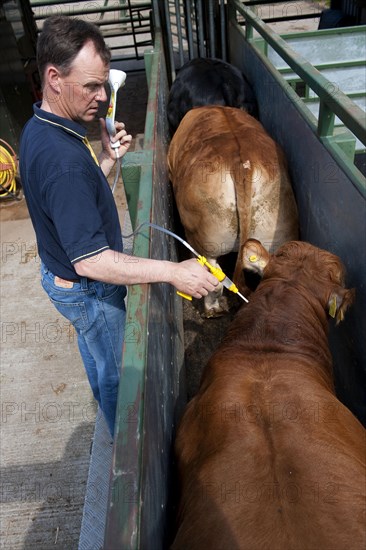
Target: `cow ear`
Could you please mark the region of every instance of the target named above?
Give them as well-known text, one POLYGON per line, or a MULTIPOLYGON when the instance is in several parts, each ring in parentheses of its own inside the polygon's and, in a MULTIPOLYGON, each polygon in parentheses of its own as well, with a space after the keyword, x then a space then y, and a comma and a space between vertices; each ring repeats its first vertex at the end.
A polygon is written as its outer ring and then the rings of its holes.
POLYGON ((242 254, 241 254, 243 269, 250 271, 253 271, 263 277, 263 272, 269 261, 270 257, 269 253, 267 251, 263 246, 259 240, 253 239, 248 239, 244 244, 242 248, 242 254))
POLYGON ((349 306, 353 303, 355 294, 355 289, 345 289, 341 287, 336 287, 332 292, 329 297, 327 305, 328 309, 328 312, 331 317, 336 319, 336 325, 343 321, 345 313, 349 306))

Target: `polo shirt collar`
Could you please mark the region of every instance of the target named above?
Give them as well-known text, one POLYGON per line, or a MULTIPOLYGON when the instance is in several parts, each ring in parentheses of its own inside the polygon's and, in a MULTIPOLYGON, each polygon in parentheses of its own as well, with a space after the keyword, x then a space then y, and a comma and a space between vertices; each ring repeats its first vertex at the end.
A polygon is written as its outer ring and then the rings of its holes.
POLYGON ((61 128, 67 132, 77 137, 82 140, 84 140, 86 136, 87 132, 86 128, 80 124, 72 120, 66 119, 64 118, 44 110, 40 109, 41 102, 38 102, 33 105, 34 115, 37 119, 41 121, 61 128))

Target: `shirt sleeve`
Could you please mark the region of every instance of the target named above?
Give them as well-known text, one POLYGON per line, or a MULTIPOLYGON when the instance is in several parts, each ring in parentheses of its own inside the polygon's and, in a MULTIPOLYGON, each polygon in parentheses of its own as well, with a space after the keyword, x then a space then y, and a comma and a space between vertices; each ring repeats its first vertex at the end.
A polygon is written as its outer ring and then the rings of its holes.
POLYGON ((103 227, 102 219, 99 208, 104 206, 99 204, 100 187, 101 183, 99 176, 94 172, 100 168, 91 169, 87 166, 81 167, 79 162, 65 166, 61 173, 48 180, 44 187, 44 203, 47 209, 47 214, 53 222, 61 244, 72 264, 89 257, 94 256, 109 248, 106 236, 103 227))

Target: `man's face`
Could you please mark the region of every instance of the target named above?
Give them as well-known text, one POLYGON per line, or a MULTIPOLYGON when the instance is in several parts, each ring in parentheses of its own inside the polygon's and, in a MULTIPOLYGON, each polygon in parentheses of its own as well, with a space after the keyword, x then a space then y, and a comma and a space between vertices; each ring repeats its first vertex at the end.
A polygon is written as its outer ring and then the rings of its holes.
POLYGON ((89 41, 85 44, 76 57, 72 64, 70 73, 66 76, 60 76, 60 93, 58 109, 62 112, 60 114, 66 118, 80 122, 89 122, 93 120, 97 113, 99 103, 107 101, 107 96, 104 85, 108 79, 109 69, 109 65, 105 65, 101 58, 95 50, 93 43, 89 41))

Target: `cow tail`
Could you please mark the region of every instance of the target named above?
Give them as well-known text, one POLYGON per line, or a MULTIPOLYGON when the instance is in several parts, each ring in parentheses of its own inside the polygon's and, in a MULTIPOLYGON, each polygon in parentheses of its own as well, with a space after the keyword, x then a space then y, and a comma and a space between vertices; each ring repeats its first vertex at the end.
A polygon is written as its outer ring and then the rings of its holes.
POLYGON ((243 149, 241 145, 240 134, 240 125, 235 124, 235 120, 228 120, 232 133, 235 136, 237 145, 237 155, 233 172, 236 197, 239 233, 239 241, 238 252, 234 274, 234 281, 237 286, 243 290, 246 289, 242 267, 241 252, 244 244, 250 235, 251 219, 252 197, 252 188, 254 169, 255 168, 243 149))
POLYGON ((238 170, 238 181, 235 181, 235 183, 239 231, 239 242, 238 251, 234 275, 234 283, 243 290, 246 289, 244 279, 242 257, 242 250, 245 242, 250 236, 252 201, 252 186, 254 170, 249 160, 240 155, 240 170, 238 170))

